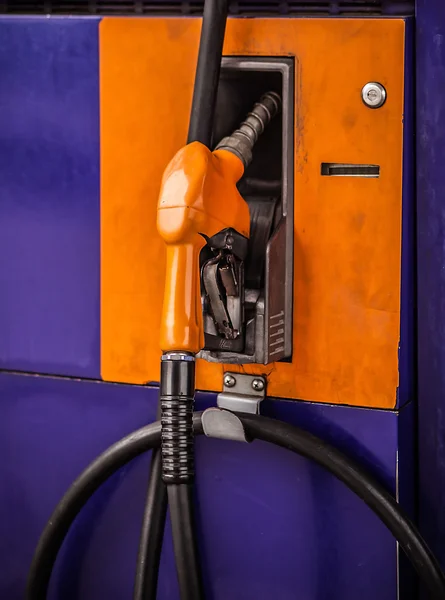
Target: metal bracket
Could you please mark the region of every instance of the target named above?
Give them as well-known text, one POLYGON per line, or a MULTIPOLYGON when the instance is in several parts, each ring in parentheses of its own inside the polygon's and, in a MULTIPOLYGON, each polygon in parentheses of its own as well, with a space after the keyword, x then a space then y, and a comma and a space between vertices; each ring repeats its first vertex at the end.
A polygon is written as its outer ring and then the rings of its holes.
POLYGON ((237 415, 229 411, 216 408, 209 408, 202 413, 202 423, 204 434, 208 437, 243 442, 248 444, 251 440, 247 435, 242 422, 237 415))
POLYGON ((266 379, 262 376, 225 372, 223 379, 223 391, 217 397, 217 406, 222 409, 237 412, 241 412, 255 414, 259 414, 261 401, 266 397, 266 379))

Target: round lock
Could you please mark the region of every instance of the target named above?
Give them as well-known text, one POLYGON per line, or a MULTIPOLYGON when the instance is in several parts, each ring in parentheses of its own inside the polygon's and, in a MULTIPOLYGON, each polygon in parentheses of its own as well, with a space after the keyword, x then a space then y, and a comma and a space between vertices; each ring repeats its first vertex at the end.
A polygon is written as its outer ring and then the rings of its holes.
POLYGON ((362 99, 366 106, 373 109, 380 108, 385 103, 387 94, 384 86, 379 83, 375 82, 368 82, 362 89, 362 99))

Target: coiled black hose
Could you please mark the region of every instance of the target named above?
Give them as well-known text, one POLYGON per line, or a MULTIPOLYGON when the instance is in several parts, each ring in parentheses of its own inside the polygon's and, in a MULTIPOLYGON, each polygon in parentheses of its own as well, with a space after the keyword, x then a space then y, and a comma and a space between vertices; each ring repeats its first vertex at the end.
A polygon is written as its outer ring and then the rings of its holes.
MULTIPOLYGON (((260 416, 237 413, 248 436, 279 445, 314 461, 326 469, 346 485, 367 504, 388 528, 397 540, 429 591, 431 600, 443 600, 445 596, 445 577, 438 563, 416 528, 405 515, 394 498, 362 468, 339 451, 317 437, 289 424, 260 416)), ((114 472, 145 451, 159 446, 161 438, 161 422, 156 422, 129 435, 109 448, 92 463, 74 482, 56 508, 42 534, 34 555, 28 577, 26 600, 45 600, 52 571, 60 548, 75 518, 91 496, 114 472)), ((195 413, 193 420, 195 434, 202 434, 201 413, 195 413)))

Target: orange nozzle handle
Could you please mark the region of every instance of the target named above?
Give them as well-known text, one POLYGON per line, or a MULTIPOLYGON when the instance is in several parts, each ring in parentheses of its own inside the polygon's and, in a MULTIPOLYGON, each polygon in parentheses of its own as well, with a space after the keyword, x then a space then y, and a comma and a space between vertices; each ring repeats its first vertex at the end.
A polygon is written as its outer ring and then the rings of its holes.
POLYGON ((203 321, 201 302, 199 257, 206 240, 222 230, 231 227, 247 238, 249 234, 250 219, 248 206, 237 190, 236 184, 244 172, 243 162, 228 150, 211 151, 200 142, 193 142, 180 150, 168 166, 164 174, 158 203, 157 224, 158 232, 167 244, 167 259, 165 288, 160 340, 162 352, 184 351, 196 354, 204 345, 203 321))
POLYGON ((193 242, 175 245, 167 245, 166 280, 162 315, 161 338, 161 347, 164 352, 175 350, 191 352, 196 354, 203 346, 203 332, 200 287, 199 258, 200 252, 205 243, 204 238, 197 238, 193 242))

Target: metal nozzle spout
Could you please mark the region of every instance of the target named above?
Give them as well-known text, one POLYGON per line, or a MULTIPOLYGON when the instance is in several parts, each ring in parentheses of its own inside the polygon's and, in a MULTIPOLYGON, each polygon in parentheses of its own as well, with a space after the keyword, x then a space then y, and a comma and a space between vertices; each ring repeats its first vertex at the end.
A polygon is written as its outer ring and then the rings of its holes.
POLYGON ((252 159, 252 150, 254 145, 269 123, 272 119, 281 109, 281 99, 278 93, 274 92, 268 92, 261 97, 259 102, 255 104, 251 112, 249 112, 245 120, 241 123, 240 127, 229 136, 220 141, 216 149, 222 149, 230 151, 239 157, 242 161, 246 169, 252 159))

